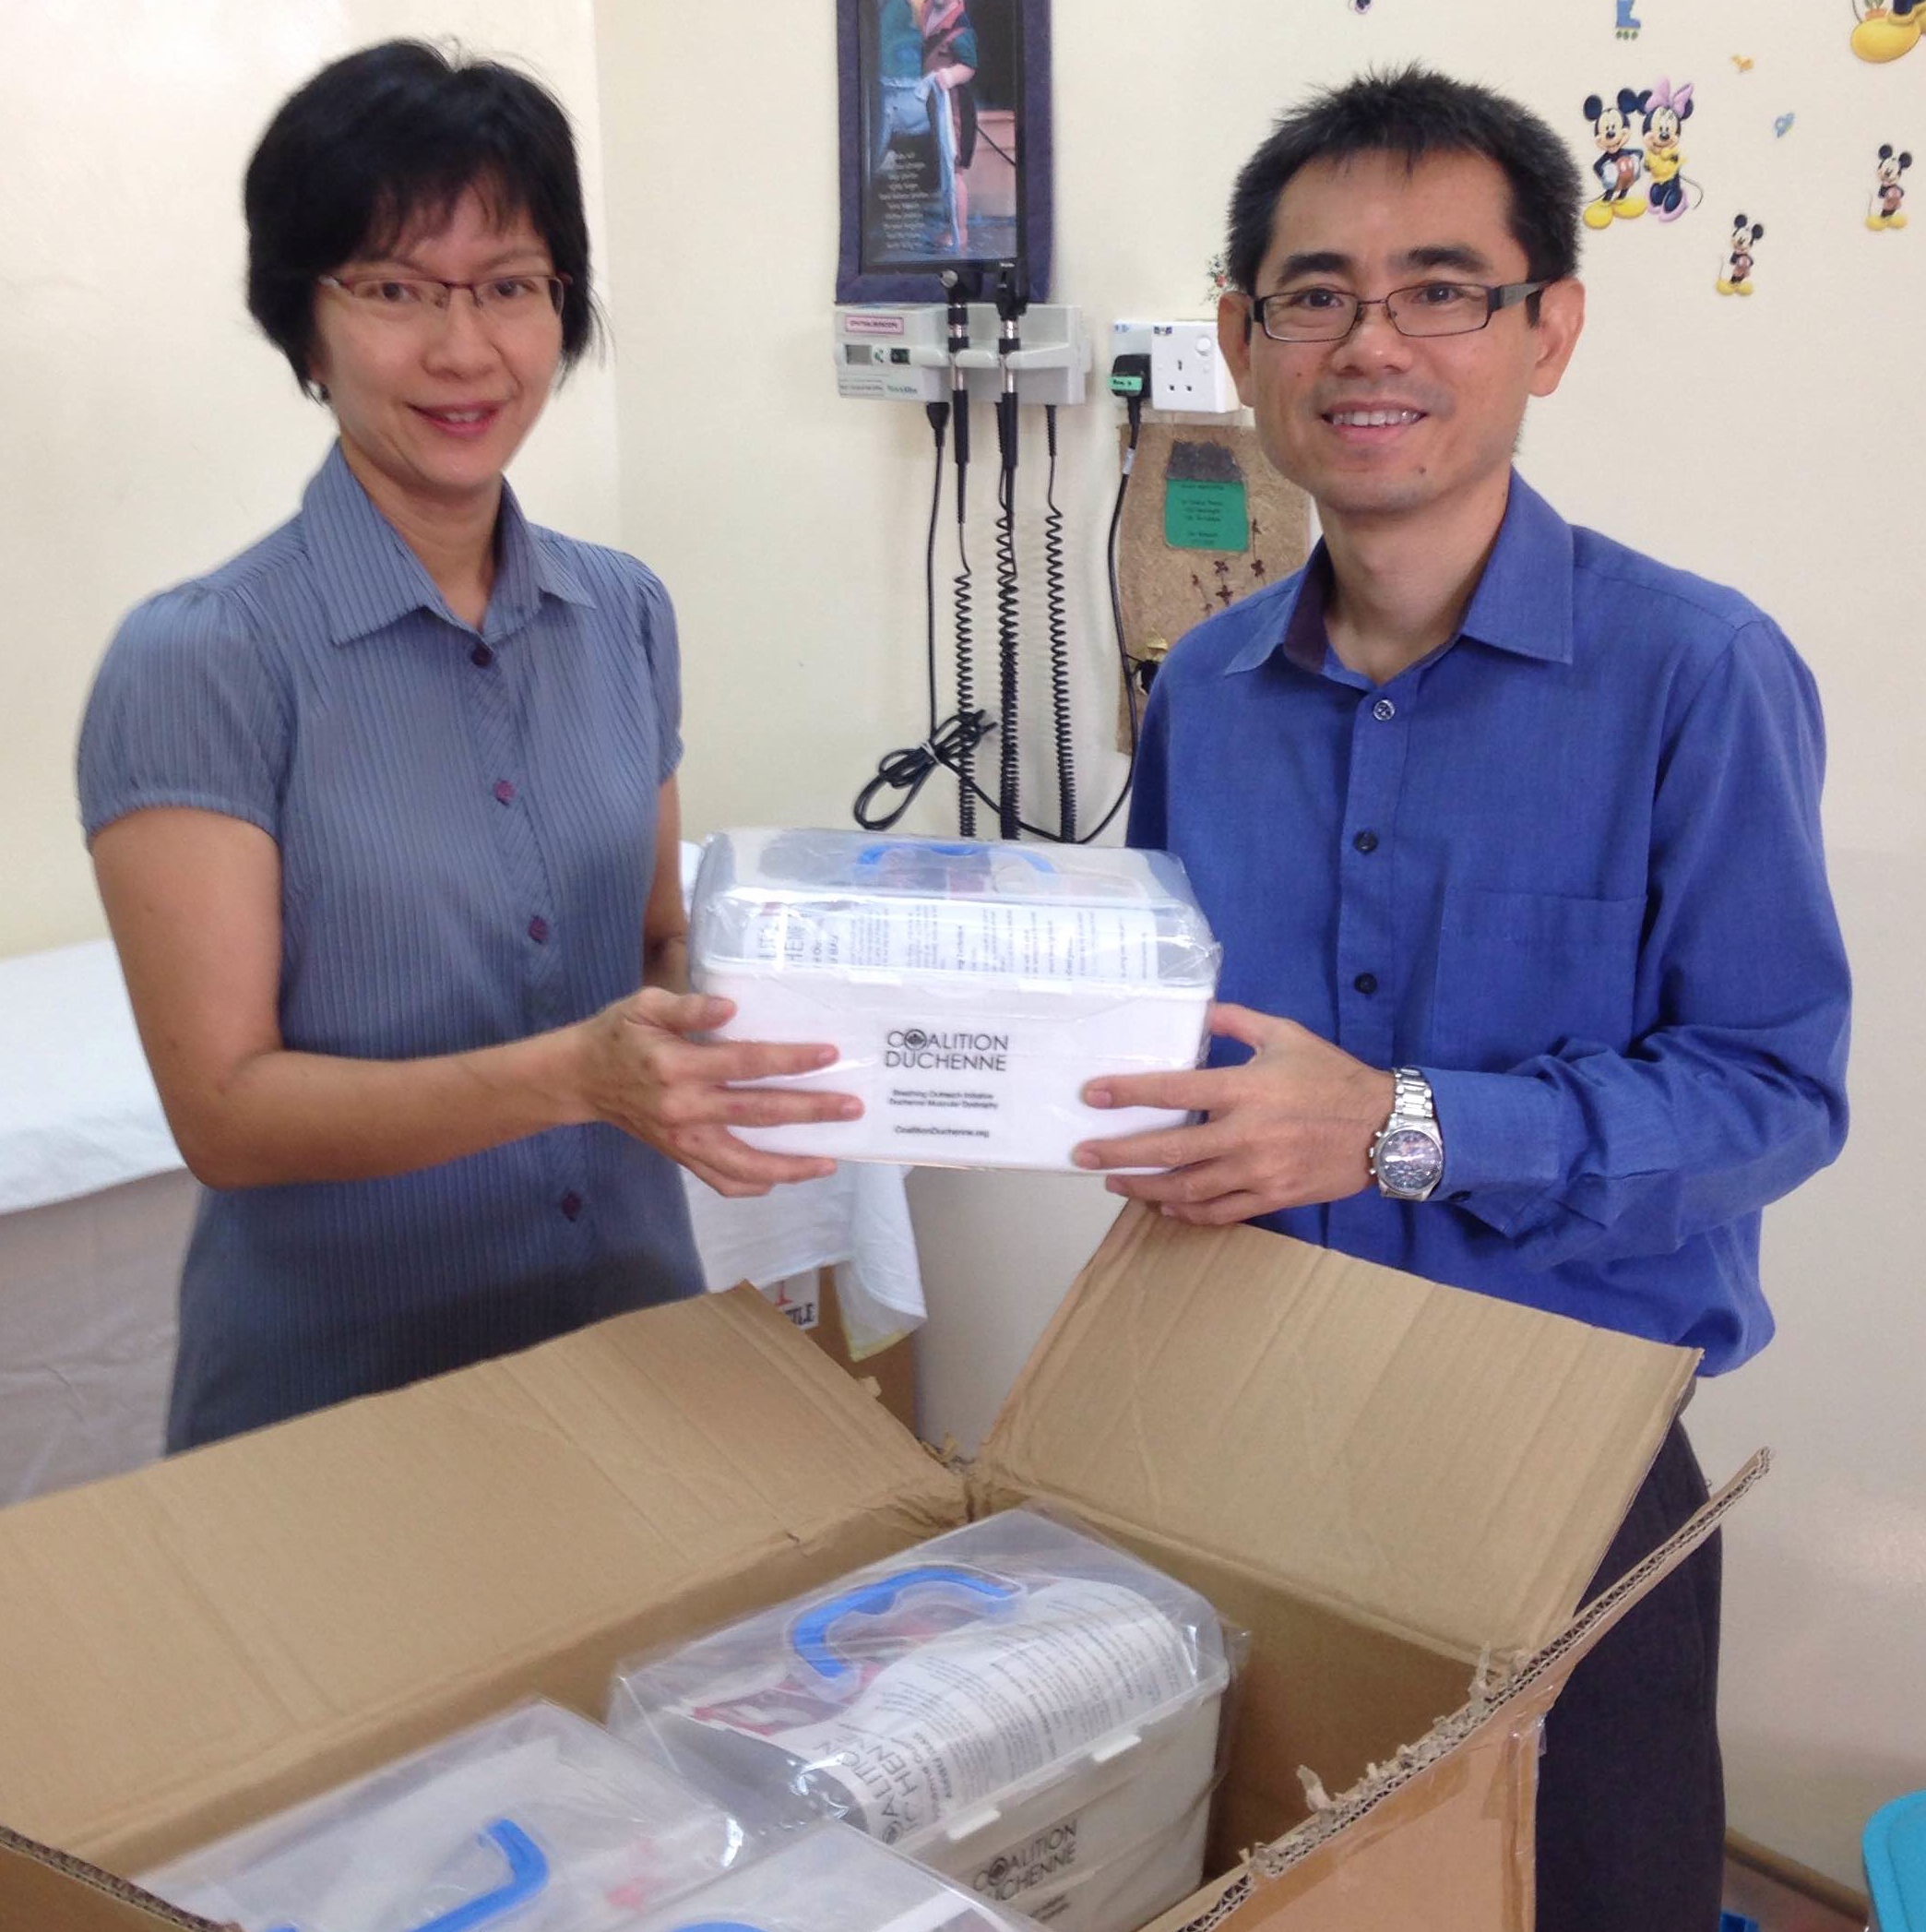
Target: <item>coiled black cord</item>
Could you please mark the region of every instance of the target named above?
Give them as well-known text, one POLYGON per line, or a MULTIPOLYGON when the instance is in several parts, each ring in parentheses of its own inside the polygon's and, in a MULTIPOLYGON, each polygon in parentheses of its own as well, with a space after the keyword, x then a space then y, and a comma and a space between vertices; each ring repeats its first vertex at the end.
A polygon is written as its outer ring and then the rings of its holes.
POLYGON ((1070 674, 1062 512, 1053 499, 1057 459, 1057 406, 1044 406, 1048 455, 1044 530, 1044 558, 1053 726, 1059 799, 1059 841, 1076 843, 1075 763, 1070 699, 1070 674))
MULTIPOLYGON (((957 543, 960 568, 953 580, 956 656, 957 721, 977 718, 974 695, 972 575, 966 546, 966 470, 959 454, 957 482, 957 543)), ((958 781, 958 832, 964 838, 975 838, 977 829, 976 809, 978 796, 974 772, 974 748, 983 733, 959 732, 954 767, 958 781)), ((940 443, 938 452, 939 495, 942 462, 940 443)), ((933 560, 930 582, 933 587, 933 560)))
POLYGON ((1005 841, 1017 840, 1024 826, 1020 817, 1019 692, 1020 609, 1015 528, 1016 451, 1016 401, 1013 392, 999 397, 997 411, 1000 457, 996 546, 1000 707, 999 836, 1005 841))
MULTIPOLYGON (((931 698, 931 732, 923 744, 889 754, 855 801, 854 820, 866 830, 889 830, 903 817, 932 771, 940 766, 957 774, 962 796, 999 815, 999 837, 1013 837, 1004 815, 1005 803, 987 794, 973 776, 972 752, 997 726, 984 711, 971 709, 966 655, 958 655, 958 711, 940 725, 935 722, 934 531, 938 520, 947 409, 941 403, 925 406, 936 437, 935 483, 926 560, 927 652, 931 698), (883 816, 872 816, 873 802, 887 788, 907 793, 895 809, 883 816)), ((1106 562, 1119 667, 1126 697, 1130 750, 1129 765, 1120 791, 1095 827, 1073 841, 1086 846, 1102 836, 1129 798, 1134 782, 1141 733, 1140 689, 1128 650, 1122 602, 1117 544, 1141 427, 1141 400, 1130 399, 1129 436, 1106 541, 1106 562)), ((1016 830, 1052 842, 1071 842, 1016 817, 1016 830)), ((960 612, 968 612, 969 570, 966 562, 957 580, 960 612)), ((1008 490, 999 487, 999 507, 1007 507, 1008 490)), ((959 473, 958 535, 962 535, 961 478, 959 473)), ((973 815, 966 836, 973 834, 973 815)))
MULTIPOLYGON (((971 776, 973 749, 994 727, 985 713, 971 709, 967 652, 959 647, 957 712, 939 724, 935 609, 935 539, 939 522, 948 403, 938 402, 925 405, 935 440, 934 478, 926 550, 926 666, 928 691, 928 735, 922 744, 893 752, 879 762, 877 772, 859 793, 852 809, 856 824, 867 830, 889 830, 910 808, 930 775, 939 765, 957 773, 963 792, 958 822, 967 837, 974 834, 974 803, 983 796, 971 776), (875 814, 875 800, 887 790, 905 793, 892 811, 875 814)), ((957 584, 960 609, 967 619, 969 572, 967 562, 957 584)), ((961 535, 962 471, 958 471, 959 543, 961 535)))

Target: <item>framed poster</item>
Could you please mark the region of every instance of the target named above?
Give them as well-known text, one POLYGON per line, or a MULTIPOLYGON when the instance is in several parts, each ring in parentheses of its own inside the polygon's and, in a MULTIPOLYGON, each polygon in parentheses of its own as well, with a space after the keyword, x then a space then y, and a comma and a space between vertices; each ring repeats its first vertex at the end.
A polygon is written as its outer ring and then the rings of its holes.
POLYGON ((1001 265, 1018 265, 1022 292, 1035 301, 1047 297, 1052 247, 1049 0, 838 0, 841 233, 836 295, 838 302, 943 302, 945 271, 975 272, 986 295, 1001 265))

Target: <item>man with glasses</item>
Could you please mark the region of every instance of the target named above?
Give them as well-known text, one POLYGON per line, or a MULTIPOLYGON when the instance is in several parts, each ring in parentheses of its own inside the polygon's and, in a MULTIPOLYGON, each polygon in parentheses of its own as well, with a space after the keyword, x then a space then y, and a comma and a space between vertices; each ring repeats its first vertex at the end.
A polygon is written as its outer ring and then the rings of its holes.
MULTIPOLYGON (((1315 499, 1324 535, 1305 570, 1202 625, 1166 661, 1146 716, 1130 838, 1183 857, 1225 950, 1211 1067, 1195 1074, 1100 1080, 1091 1103, 1193 1109, 1198 1125, 1086 1146, 1083 1165, 1169 1171, 1112 1176, 1111 1187, 1193 1223, 1246 1221, 1434 1279, 1704 1353, 1705 1373, 1736 1367, 1772 1332, 1756 1265, 1761 1209, 1836 1156, 1844 1137, 1848 974, 1824 869, 1818 806, 1824 738, 1813 681, 1776 625, 1742 597, 1564 522, 1511 468, 1528 401, 1555 390, 1581 332, 1578 170, 1540 119, 1492 92, 1416 70, 1357 81, 1289 113, 1238 178, 1219 336, 1269 459, 1315 499)), ((1724 1807, 1715 1709, 1720 1559, 1715 1539, 1634 1610, 1579 1668, 1549 1719, 1539 1804, 1539 1926, 1710 1931, 1719 1913, 1724 1807)), ((1706 1496, 1689 1444, 1675 1425, 1593 1586, 1611 1582, 1682 1525, 1706 1496)))

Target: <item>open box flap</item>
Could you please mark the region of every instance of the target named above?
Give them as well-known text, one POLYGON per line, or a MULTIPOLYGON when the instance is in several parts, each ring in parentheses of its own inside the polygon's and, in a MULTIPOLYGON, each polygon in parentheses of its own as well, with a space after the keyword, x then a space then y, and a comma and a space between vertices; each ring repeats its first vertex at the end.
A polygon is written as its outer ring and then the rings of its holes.
POLYGON ((534 1688, 599 1712, 612 1645, 639 1645, 698 1617, 735 1614, 745 1588, 783 1595, 961 1521, 962 1485, 756 1293, 744 1289, 616 1318, 537 1348, 0 1512, 0 1821, 127 1874, 494 1711, 534 1688))
POLYGON ((1526 1932, 1532 1923, 1531 1839, 1538 1726, 1579 1662, 1629 1610, 1699 1547, 1769 1469, 1769 1455, 1760 1450, 1675 1534, 1596 1598, 1568 1627, 1508 1678, 1475 1688, 1473 1700, 1334 1798, 1325 1798, 1311 1817, 1202 1893, 1158 1919, 1146 1932, 1359 1932, 1397 1922, 1417 1896, 1434 1902, 1426 1922, 1441 1932, 1526 1932), (1326 1883, 1341 1865, 1343 1883, 1326 1883))
POLYGON ((979 1461, 979 1479, 993 1500, 1027 1493, 1057 1497, 1109 1526, 1136 1525, 1179 1544, 1259 1568, 1290 1588, 1469 1662, 1487 1650, 1523 1654, 1540 1650, 1568 1622, 1691 1384, 1698 1355, 1410 1276, 1248 1227, 1200 1231, 1132 1207, 1085 1269, 1013 1389, 979 1461))

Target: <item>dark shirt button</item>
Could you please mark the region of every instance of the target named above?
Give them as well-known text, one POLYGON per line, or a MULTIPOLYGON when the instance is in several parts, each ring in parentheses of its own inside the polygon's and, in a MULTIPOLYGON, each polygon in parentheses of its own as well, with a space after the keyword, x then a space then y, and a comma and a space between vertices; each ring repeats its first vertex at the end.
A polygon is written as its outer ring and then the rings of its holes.
POLYGON ((1378 988, 1378 982, 1375 976, 1369 972, 1362 972, 1356 976, 1353 983, 1355 989, 1361 994, 1368 996, 1375 994, 1378 988))
POLYGON ((505 805, 511 804, 517 795, 514 784, 506 780, 497 781, 493 789, 493 795, 497 801, 505 805))
POLYGON ((561 1210, 566 1219, 572 1222, 577 1220, 583 1206, 581 1197, 573 1190, 564 1196, 560 1203, 561 1210))
POLYGON ((1468 1190, 1456 1190, 1447 1195, 1447 1200, 1451 1203, 1456 1204, 1465 1202, 1470 1198, 1468 1190))
POLYGON ((1395 717, 1397 709, 1395 703, 1387 698, 1380 698, 1373 707, 1373 715, 1378 722, 1388 722, 1395 717))
POLYGON ((529 937, 537 944, 545 944, 550 935, 550 928, 548 923, 539 915, 530 919, 527 929, 529 937))
POLYGON ((485 644, 477 643, 470 653, 471 662, 479 668, 488 668, 494 661, 494 654, 492 649, 485 644))
POLYGON ((1377 848, 1379 841, 1374 831, 1367 829, 1358 832, 1353 841, 1354 849, 1361 853, 1370 853, 1377 848))

